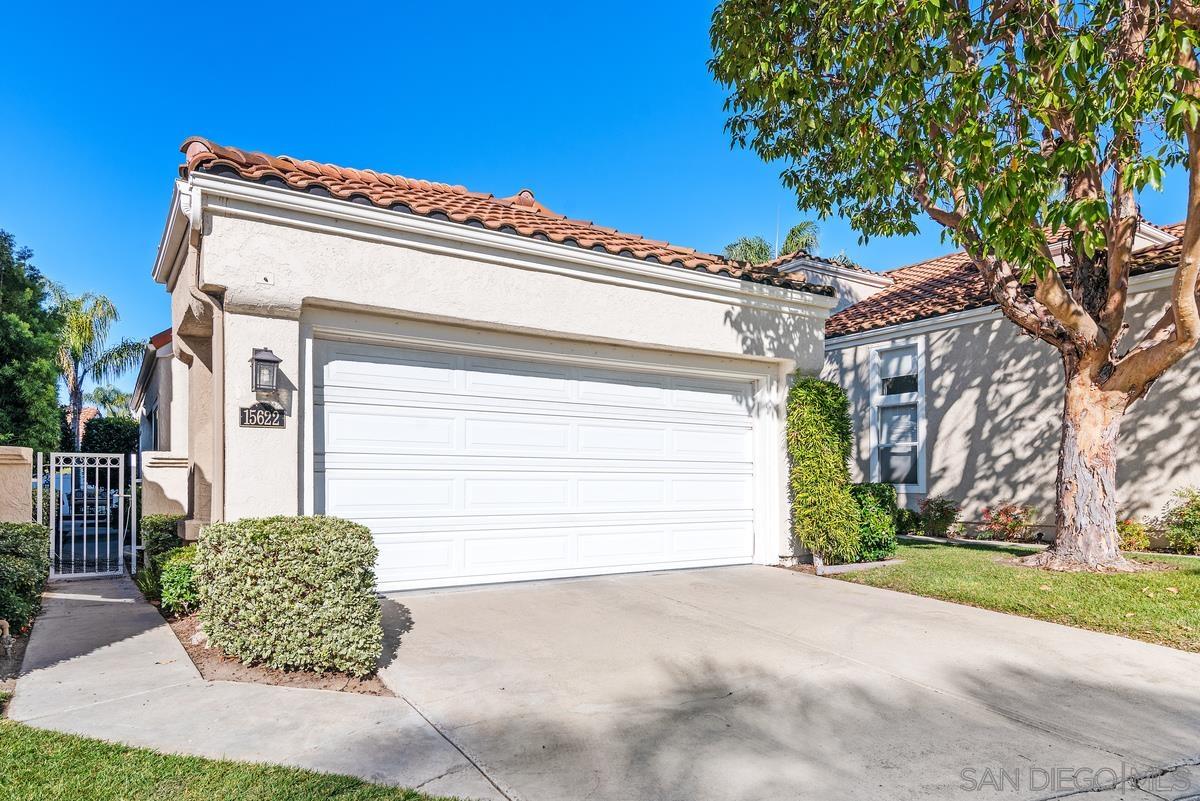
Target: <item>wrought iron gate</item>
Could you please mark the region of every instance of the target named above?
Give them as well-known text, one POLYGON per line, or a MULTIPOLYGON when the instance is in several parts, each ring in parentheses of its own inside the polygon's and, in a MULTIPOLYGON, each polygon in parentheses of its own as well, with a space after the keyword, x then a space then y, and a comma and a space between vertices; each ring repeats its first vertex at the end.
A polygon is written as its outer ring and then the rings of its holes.
POLYGON ((57 577, 103 576, 122 573, 126 568, 136 574, 138 549, 137 520, 137 459, 126 454, 50 453, 49 470, 44 472, 42 456, 38 455, 36 513, 39 521, 48 525, 51 539, 51 575, 57 577), (42 492, 48 493, 48 503, 43 503, 42 492))

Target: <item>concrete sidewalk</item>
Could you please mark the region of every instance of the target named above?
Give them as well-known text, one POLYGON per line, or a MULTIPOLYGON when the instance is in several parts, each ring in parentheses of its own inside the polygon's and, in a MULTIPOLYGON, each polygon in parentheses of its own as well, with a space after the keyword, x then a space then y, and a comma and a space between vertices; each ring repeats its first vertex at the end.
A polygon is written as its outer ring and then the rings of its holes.
POLYGON ((476 767, 403 699, 202 679, 170 628, 127 578, 56 583, 48 588, 7 716, 30 725, 175 753, 288 765, 360 777, 368 781, 418 788, 430 794, 483 799, 504 798, 476 767))

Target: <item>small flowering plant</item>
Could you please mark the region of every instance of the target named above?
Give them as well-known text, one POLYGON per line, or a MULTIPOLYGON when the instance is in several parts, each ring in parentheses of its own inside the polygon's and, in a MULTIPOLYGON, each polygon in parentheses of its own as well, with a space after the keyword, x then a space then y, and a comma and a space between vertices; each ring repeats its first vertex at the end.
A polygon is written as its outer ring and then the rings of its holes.
POLYGON ((1030 529, 1037 518, 1037 507, 1005 502, 983 508, 981 515, 983 523, 981 528, 986 534, 988 539, 1000 539, 1008 541, 1022 541, 1030 538, 1030 529))

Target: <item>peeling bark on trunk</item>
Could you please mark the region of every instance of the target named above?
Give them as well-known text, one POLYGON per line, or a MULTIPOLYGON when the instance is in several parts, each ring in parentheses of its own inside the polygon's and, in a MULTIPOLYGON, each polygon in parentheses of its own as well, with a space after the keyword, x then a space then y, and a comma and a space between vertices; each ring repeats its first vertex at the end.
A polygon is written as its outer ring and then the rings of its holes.
POLYGON ((1119 550, 1119 538, 1116 528, 1118 501, 1116 476, 1118 435, 1127 402, 1124 394, 1104 391, 1081 373, 1069 373, 1065 392, 1057 473, 1056 540, 1049 550, 1021 560, 1026 564, 1066 571, 1133 571, 1139 566, 1124 559, 1119 550))

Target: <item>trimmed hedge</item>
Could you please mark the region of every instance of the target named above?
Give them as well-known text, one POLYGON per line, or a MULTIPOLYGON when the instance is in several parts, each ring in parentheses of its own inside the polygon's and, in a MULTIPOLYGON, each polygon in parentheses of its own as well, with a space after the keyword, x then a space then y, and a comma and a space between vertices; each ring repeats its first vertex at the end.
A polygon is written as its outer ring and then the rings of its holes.
POLYGON ((860 516, 858 561, 870 562, 887 559, 897 551, 897 494, 894 485, 883 483, 866 483, 851 487, 851 494, 859 506, 860 516))
POLYGON ((40 607, 40 597, 48 576, 50 563, 49 556, 50 543, 48 527, 39 524, 3 522, 0 526, 0 618, 8 621, 14 633, 21 631, 27 626, 40 607))
POLYGON ((194 578, 194 563, 196 555, 196 544, 172 550, 158 557, 161 592, 161 606, 165 611, 175 614, 185 614, 193 610, 199 603, 194 578))
POLYGON ((846 394, 837 384, 810 377, 798 377, 790 389, 787 408, 787 449, 790 460, 789 490, 791 496, 793 545, 798 557, 802 549, 807 549, 829 564, 854 562, 858 557, 860 516, 858 507, 850 492, 850 480, 847 464, 850 456, 852 426, 846 394))
POLYGON ((382 652, 381 609, 374 592, 377 549, 368 528, 350 521, 329 517, 276 517, 215 524, 203 530, 193 563, 200 604, 199 615, 210 643, 247 664, 263 664, 276 669, 337 670, 360 676, 374 672, 382 652))
POLYGON ((139 536, 144 549, 145 558, 141 567, 135 577, 135 582, 149 601, 159 600, 161 596, 161 556, 183 546, 183 542, 177 535, 177 525, 185 517, 181 515, 154 514, 143 516, 139 524, 139 536))

